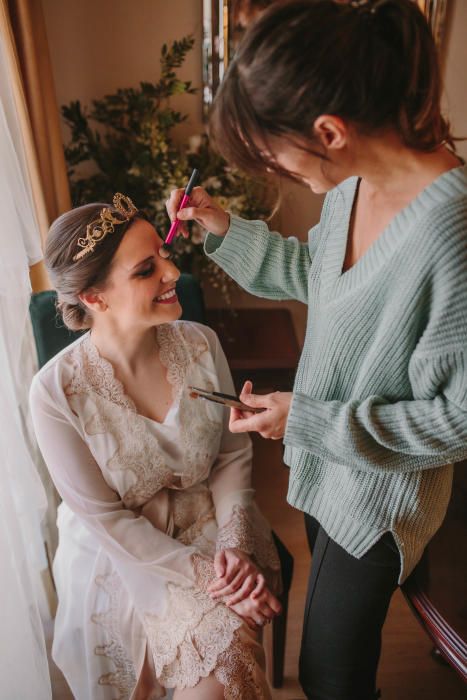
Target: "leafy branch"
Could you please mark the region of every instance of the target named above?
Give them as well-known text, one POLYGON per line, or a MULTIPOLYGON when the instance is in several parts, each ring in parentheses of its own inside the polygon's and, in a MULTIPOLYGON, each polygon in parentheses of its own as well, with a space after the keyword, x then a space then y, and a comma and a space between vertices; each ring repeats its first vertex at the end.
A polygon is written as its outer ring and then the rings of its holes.
MULTIPOLYGON (((90 108, 85 108, 77 99, 62 107, 62 115, 70 131, 70 140, 64 149, 74 206, 94 201, 110 202, 114 193, 121 190, 144 210, 162 235, 166 233, 169 223, 165 208, 165 202, 173 188, 183 186, 192 168, 197 167, 201 173, 203 185, 227 207, 236 213, 253 218, 266 215, 269 208, 263 183, 251 180, 230 169, 222 159, 211 151, 207 136, 198 137, 197 148, 183 149, 174 143, 172 135, 173 129, 187 119, 187 115, 173 109, 170 103, 172 97, 185 94, 192 95, 197 92, 190 81, 181 80, 177 73, 194 45, 193 36, 187 36, 169 45, 163 44, 160 56, 160 78, 154 82, 140 82, 138 87, 119 88, 116 92, 92 101, 90 108)), ((179 238, 176 247, 177 263, 185 270, 217 279, 225 296, 228 285, 225 274, 205 257, 200 233, 194 226, 191 240, 179 238)))

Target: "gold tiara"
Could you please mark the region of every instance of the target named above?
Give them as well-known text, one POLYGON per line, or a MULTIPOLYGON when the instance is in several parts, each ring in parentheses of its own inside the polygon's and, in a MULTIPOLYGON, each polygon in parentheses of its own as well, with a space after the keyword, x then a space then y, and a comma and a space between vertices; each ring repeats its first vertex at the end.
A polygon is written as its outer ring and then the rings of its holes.
POLYGON ((130 198, 120 193, 116 193, 113 198, 113 204, 114 208, 118 213, 118 217, 107 207, 103 208, 100 213, 98 218, 90 223, 86 229, 86 237, 78 239, 77 244, 82 250, 73 256, 73 261, 77 261, 93 251, 97 244, 105 238, 108 233, 114 232, 114 226, 127 222, 132 219, 138 211, 130 198))

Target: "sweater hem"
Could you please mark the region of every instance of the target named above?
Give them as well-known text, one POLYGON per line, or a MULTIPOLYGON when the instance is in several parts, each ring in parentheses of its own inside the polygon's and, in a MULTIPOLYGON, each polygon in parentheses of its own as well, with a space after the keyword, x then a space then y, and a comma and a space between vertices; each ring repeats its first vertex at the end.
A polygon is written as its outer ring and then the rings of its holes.
POLYGON ((420 547, 413 543, 409 548, 400 533, 389 523, 385 526, 376 527, 354 518, 347 513, 343 513, 328 496, 316 488, 306 490, 302 482, 290 478, 287 499, 290 505, 314 517, 329 537, 353 557, 360 559, 375 545, 386 532, 391 532, 398 548, 401 562, 398 582, 400 586, 404 582, 419 560, 423 552, 424 546, 420 547))

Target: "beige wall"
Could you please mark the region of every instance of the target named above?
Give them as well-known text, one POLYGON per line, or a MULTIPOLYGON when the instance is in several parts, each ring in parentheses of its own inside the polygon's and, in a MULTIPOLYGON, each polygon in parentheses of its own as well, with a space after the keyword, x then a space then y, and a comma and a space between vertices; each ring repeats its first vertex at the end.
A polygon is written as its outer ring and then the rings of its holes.
MULTIPOLYGON (((202 0, 42 0, 55 78, 58 103, 62 105, 73 99, 79 99, 85 104, 119 87, 137 85, 140 80, 156 80, 159 73, 159 55, 162 44, 192 33, 196 39, 196 44, 180 74, 183 79, 190 80, 201 89, 197 96, 187 96, 172 100, 175 107, 189 114, 189 120, 179 128, 178 135, 180 139, 202 130, 201 86, 202 76, 201 54, 202 20, 202 0)), ((455 134, 467 136, 467 92, 466 87, 467 61, 467 0, 449 0, 451 9, 447 29, 445 59, 446 104, 455 134)), ((308 229, 318 221, 322 198, 297 185, 283 184, 283 204, 276 225, 286 235, 294 234, 305 241, 308 229)), ((286 303, 292 311, 299 340, 303 339, 306 316, 306 306, 296 303, 286 303)), ((241 292, 235 300, 237 306, 272 305, 262 300, 257 300, 241 292)), ((207 300, 210 306, 222 305, 221 301, 211 291, 207 300)), ((459 144, 459 151, 467 160, 467 141, 459 144)))
MULTIPOLYGON (((119 88, 136 85, 141 81, 156 81, 159 76, 159 58, 162 45, 192 33, 197 43, 179 73, 182 79, 192 81, 195 86, 201 86, 201 75, 202 69, 200 45, 202 34, 202 0, 42 0, 59 105, 78 99, 87 104, 93 98, 98 98, 119 88)), ((180 128, 182 136, 200 131, 202 122, 201 95, 173 98, 173 105, 189 115, 189 121, 180 128)))

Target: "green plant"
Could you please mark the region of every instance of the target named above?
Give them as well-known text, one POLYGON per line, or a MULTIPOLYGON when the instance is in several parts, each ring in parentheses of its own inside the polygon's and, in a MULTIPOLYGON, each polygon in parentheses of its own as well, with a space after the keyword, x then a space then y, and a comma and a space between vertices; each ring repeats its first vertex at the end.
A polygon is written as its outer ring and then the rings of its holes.
MULTIPOLYGON (((265 217, 270 209, 263 182, 252 180, 229 168, 221 158, 212 152, 206 135, 192 138, 190 147, 180 147, 173 140, 173 129, 188 117, 172 108, 169 98, 182 94, 193 95, 196 91, 189 81, 181 80, 176 76, 195 40, 189 36, 162 47, 160 59, 160 79, 154 83, 141 82, 137 88, 122 88, 100 99, 93 100, 89 109, 83 107, 78 100, 62 107, 62 115, 70 130, 70 140, 65 149, 73 202, 77 205, 92 201, 109 202, 116 191, 124 192, 140 207, 145 210, 159 232, 165 236, 169 225, 165 204, 171 190, 184 185, 192 168, 197 167, 201 174, 201 184, 229 210, 249 218, 265 217)), ((229 281, 225 274, 205 256, 202 250, 202 233, 193 225, 191 239, 178 238, 175 248, 176 261, 183 270, 192 272, 199 277, 208 277, 227 299, 229 292, 229 281)))

